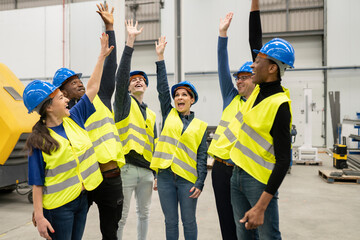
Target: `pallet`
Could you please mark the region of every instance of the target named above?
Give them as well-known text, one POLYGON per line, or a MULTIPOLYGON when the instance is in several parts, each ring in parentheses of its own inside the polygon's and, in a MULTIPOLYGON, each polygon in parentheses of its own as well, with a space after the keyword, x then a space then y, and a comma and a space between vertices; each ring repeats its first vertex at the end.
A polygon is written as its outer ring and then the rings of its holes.
POLYGON ((328 170, 319 170, 319 175, 324 181, 328 183, 347 184, 360 184, 360 176, 350 176, 342 175, 341 177, 335 176, 331 176, 329 175, 333 172, 343 172, 340 170, 336 171, 328 170))
POLYGON ((320 160, 315 161, 313 160, 293 160, 293 164, 300 165, 315 165, 322 166, 322 161, 320 160))

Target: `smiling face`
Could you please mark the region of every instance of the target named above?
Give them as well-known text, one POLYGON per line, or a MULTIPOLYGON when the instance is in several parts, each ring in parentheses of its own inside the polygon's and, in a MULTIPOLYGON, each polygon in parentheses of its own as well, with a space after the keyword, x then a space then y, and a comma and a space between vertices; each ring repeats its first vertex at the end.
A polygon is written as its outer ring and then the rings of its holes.
POLYGON ((66 98, 71 99, 75 99, 79 100, 85 93, 85 88, 81 80, 75 75, 67 79, 63 85, 61 86, 61 90, 66 98))
POLYGON ((252 81, 252 75, 251 73, 243 72, 237 75, 236 80, 235 78, 237 88, 240 95, 246 97, 244 98, 248 98, 252 92, 255 87, 255 85, 252 81))
POLYGON ((56 117, 60 119, 70 116, 70 113, 68 107, 67 109, 68 105, 69 99, 65 97, 63 93, 60 91, 58 91, 58 92, 52 100, 52 102, 47 108, 47 113, 56 117))
POLYGON ((258 84, 265 82, 270 82, 274 81, 278 79, 278 67, 276 63, 268 59, 266 55, 261 53, 260 52, 251 66, 250 66, 253 70, 253 72, 254 76, 252 77, 253 83, 258 84))
POLYGON ((131 77, 130 80, 128 90, 132 95, 137 94, 141 94, 145 92, 147 88, 146 81, 145 83, 145 78, 141 76, 131 77))
POLYGON ((190 114, 190 109, 191 105, 195 102, 195 100, 191 94, 186 90, 182 88, 180 88, 176 90, 174 94, 174 99, 175 107, 177 111, 184 115, 186 115, 190 114))

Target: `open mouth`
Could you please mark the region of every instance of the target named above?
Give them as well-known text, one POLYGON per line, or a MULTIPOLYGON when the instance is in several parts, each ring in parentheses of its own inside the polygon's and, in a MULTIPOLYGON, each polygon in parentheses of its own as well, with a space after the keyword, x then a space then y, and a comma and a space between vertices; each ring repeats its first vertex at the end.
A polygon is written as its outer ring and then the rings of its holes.
POLYGON ((84 92, 85 90, 84 86, 83 88, 79 88, 78 91, 80 92, 84 92))
POLYGON ((181 107, 185 106, 185 103, 178 103, 177 105, 179 106, 177 107, 181 107))

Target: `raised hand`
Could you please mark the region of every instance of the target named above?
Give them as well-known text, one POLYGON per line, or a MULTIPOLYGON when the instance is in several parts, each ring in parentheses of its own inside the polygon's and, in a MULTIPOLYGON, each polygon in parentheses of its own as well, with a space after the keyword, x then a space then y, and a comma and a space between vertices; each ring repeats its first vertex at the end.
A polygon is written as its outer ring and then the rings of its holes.
POLYGON ((220 19, 219 31, 219 35, 222 37, 227 37, 227 31, 229 27, 233 16, 233 12, 229 12, 224 19, 220 19))
POLYGON ((135 22, 135 26, 133 23, 133 19, 125 21, 125 23, 128 34, 127 43, 126 45, 130 46, 128 47, 133 47, 135 39, 137 35, 141 34, 142 30, 143 32, 143 27, 139 29, 138 28, 138 21, 135 22))
POLYGON ((100 39, 101 41, 101 47, 100 56, 102 56, 106 58, 109 54, 110 56, 111 51, 113 50, 114 46, 110 46, 109 48, 108 43, 109 38, 108 34, 103 33, 100 39))
POLYGON ((164 60, 164 53, 167 42, 166 43, 166 38, 167 37, 163 36, 159 38, 158 41, 155 41, 155 49, 158 56, 158 59, 159 61, 164 60))
POLYGON ((113 30, 114 17, 113 16, 114 9, 112 6, 111 13, 108 8, 108 4, 106 2, 105 7, 101 2, 100 5, 97 4, 98 11, 96 11, 101 17, 106 27, 106 30, 113 30))

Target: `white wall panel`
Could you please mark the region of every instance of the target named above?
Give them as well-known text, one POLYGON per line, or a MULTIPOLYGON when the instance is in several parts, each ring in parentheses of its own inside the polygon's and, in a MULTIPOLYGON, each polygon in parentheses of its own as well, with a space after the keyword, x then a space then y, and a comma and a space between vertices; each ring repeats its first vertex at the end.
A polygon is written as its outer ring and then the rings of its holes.
POLYGON ((327 19, 328 29, 327 27, 328 39, 327 44, 328 50, 327 54, 328 58, 328 66, 339 66, 360 65, 360 50, 359 46, 360 38, 360 27, 359 29, 360 16, 359 12, 360 6, 360 1, 356 0, 344 0, 340 1, 336 0, 327 0, 328 17, 327 19))
MULTIPOLYGON (((0 61, 10 67, 19 78, 35 78, 52 77, 57 69, 63 66, 63 9, 62 5, 4 11, 0 11, 0 27, 2 30, 0 41, 0 61)), ((96 12, 96 1, 66 5, 65 11, 65 66, 81 72, 85 75, 90 75, 95 65, 100 49, 100 37, 104 29, 101 18, 96 12)), ((124 25, 121 24, 118 31, 124 32, 124 25)), ((122 49, 124 45, 122 41, 118 46, 122 49)), ((124 41, 123 36, 117 40, 124 41)), ((120 15, 125 16, 121 11, 120 15)))
POLYGON ((212 71, 217 68, 217 43, 219 31, 219 26, 220 18, 224 18, 229 11, 234 12, 234 16, 228 31, 229 41, 228 47, 233 51, 229 55, 229 60, 231 69, 236 69, 240 67, 242 63, 251 59, 250 50, 248 40, 248 23, 250 7, 250 1, 238 1, 234 0, 224 1, 211 1, 205 0, 191 1, 183 1, 183 12, 182 16, 183 32, 183 46, 184 52, 183 56, 185 72, 204 71, 212 71))
POLYGON ((44 59, 45 63, 44 67, 45 77, 52 77, 58 68, 62 67, 63 61, 63 42, 62 19, 62 6, 57 5, 57 6, 46 7, 45 10, 46 12, 44 21, 45 27, 44 31, 45 35, 45 41, 44 45, 45 51, 45 57, 44 59))
POLYGON ((78 3, 70 5, 69 33, 70 47, 70 62, 69 67, 75 71, 81 72, 86 75, 91 75, 92 71, 95 66, 100 50, 100 40, 101 34, 104 30, 100 16, 95 12, 98 10, 94 2, 86 2, 84 3, 78 3))
POLYGON ((0 27, 1 31, 0 44, 0 61, 6 65, 20 78, 29 77, 44 77, 45 73, 44 69, 45 63, 45 47, 44 49, 45 41, 45 24, 44 19, 46 12, 44 8, 34 8, 32 9, 25 9, 13 11, 4 11, 0 12, 0 27))

